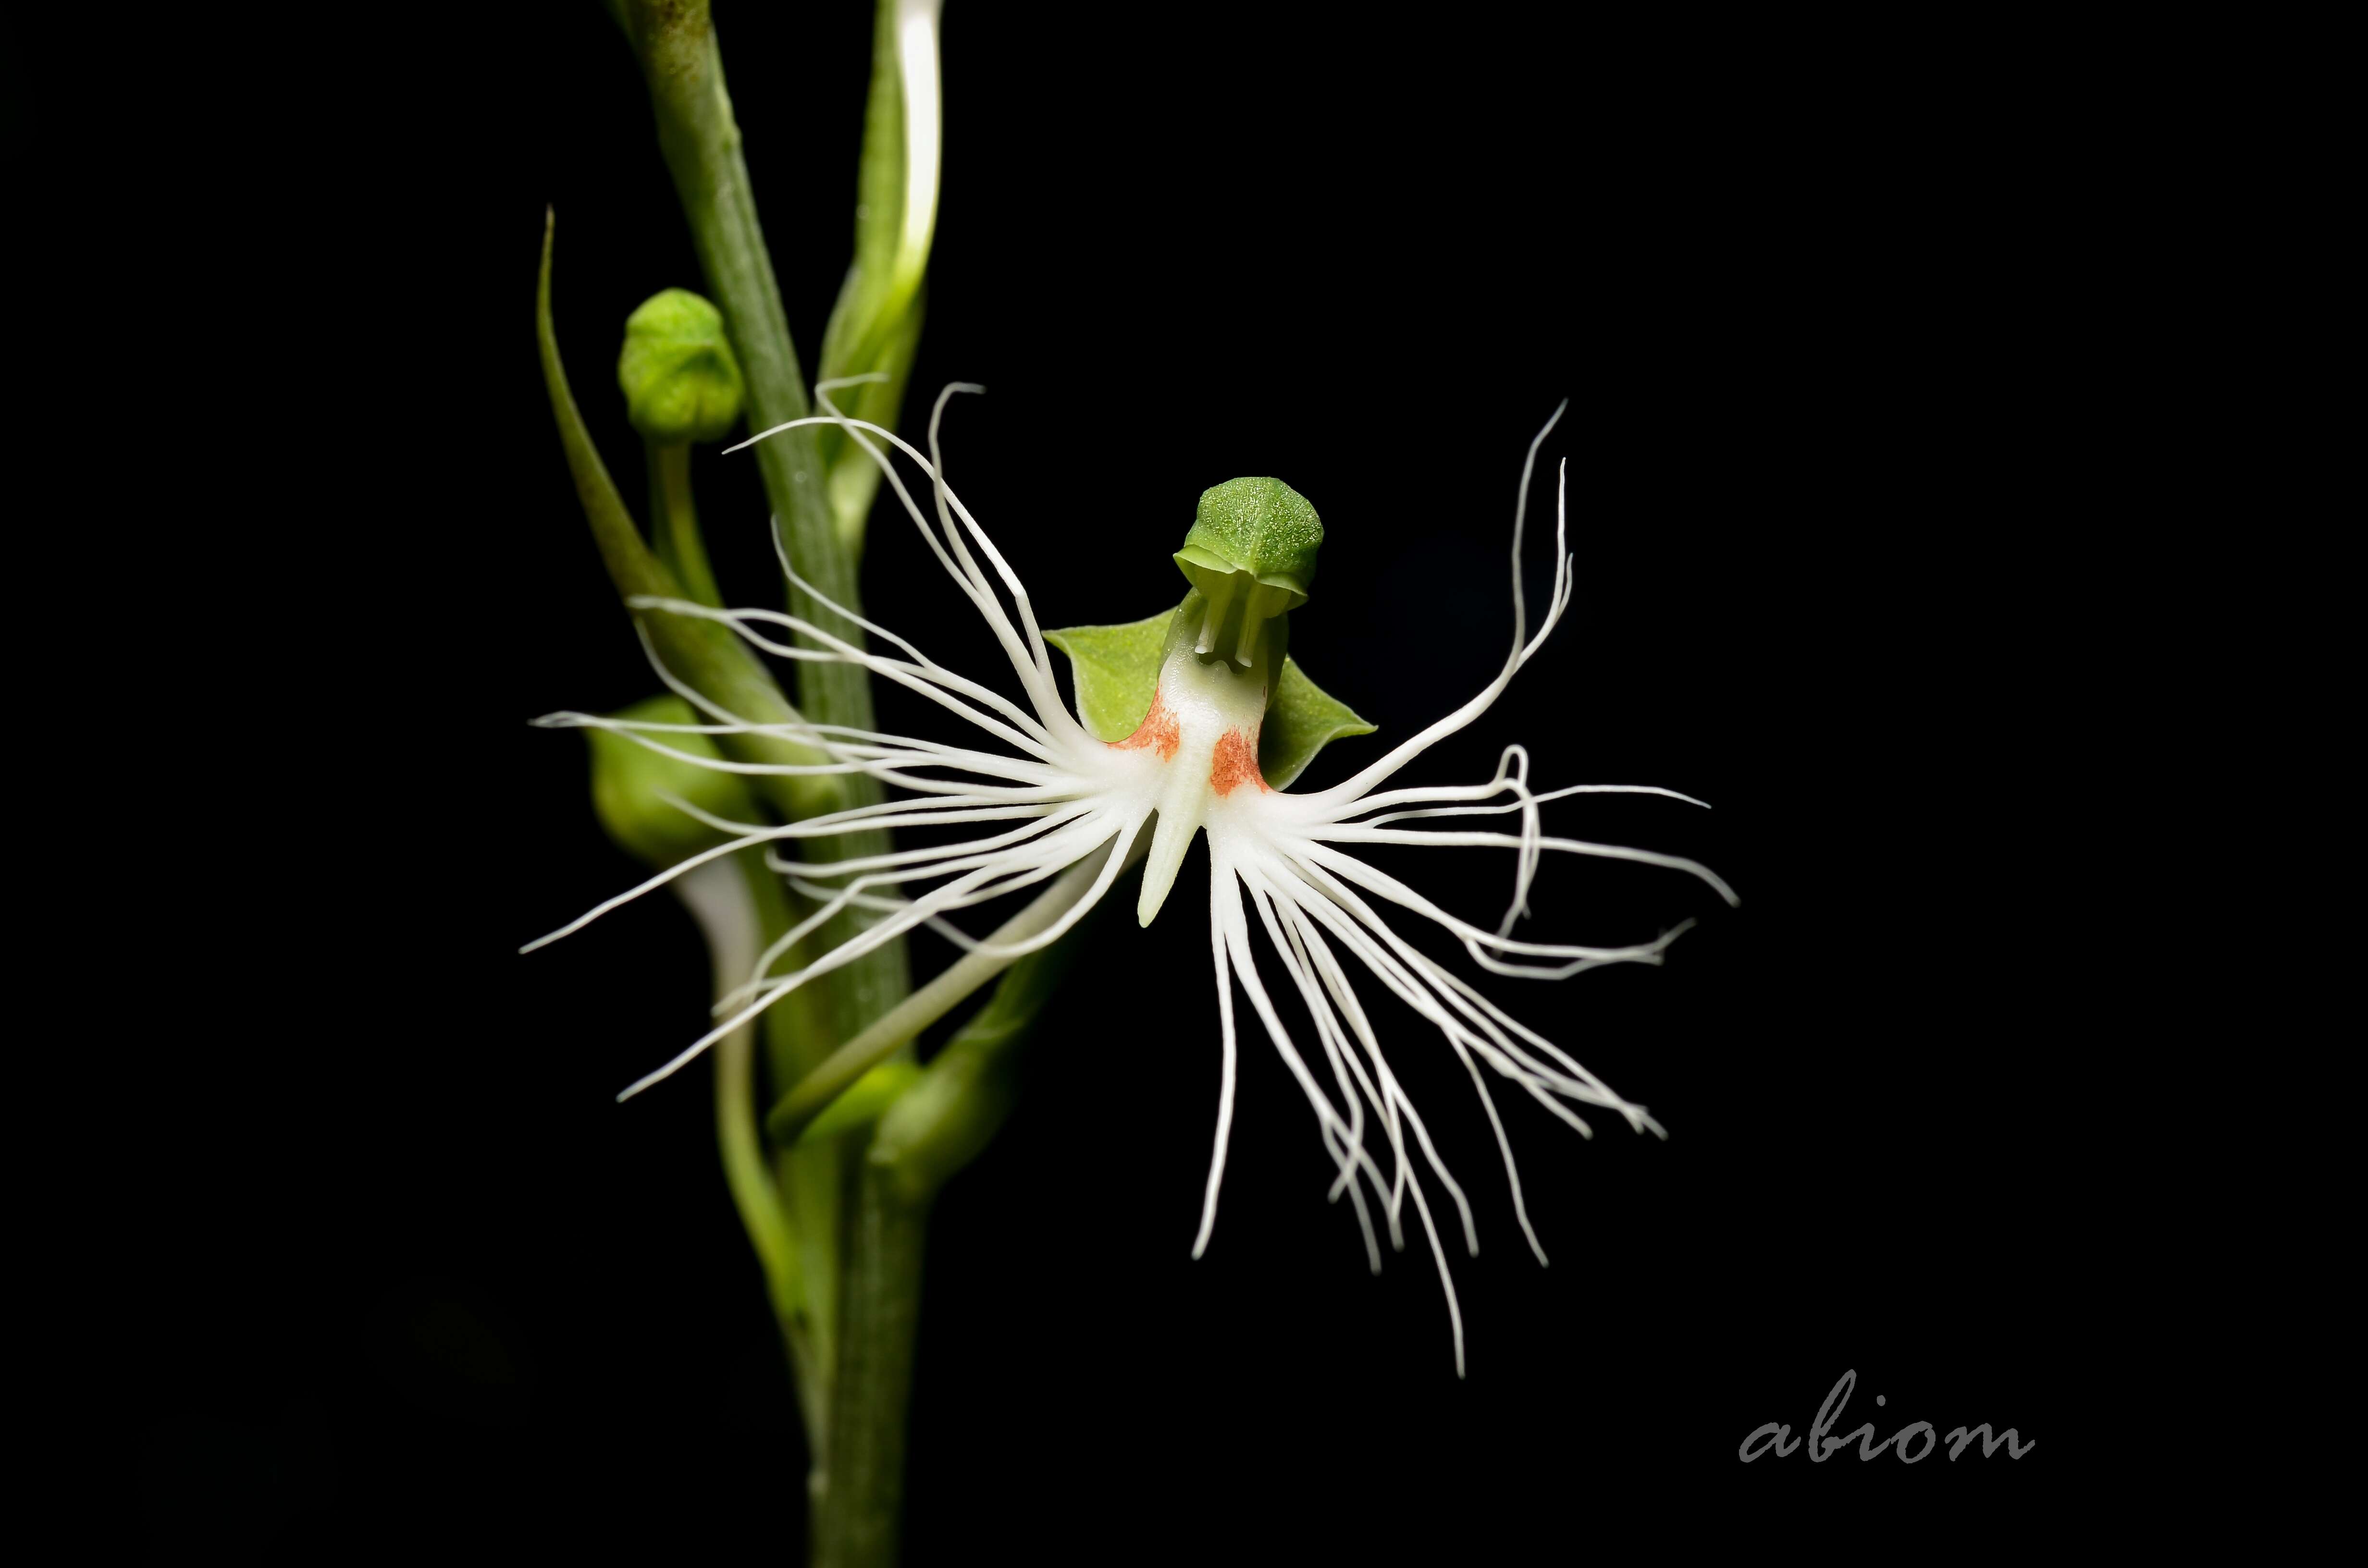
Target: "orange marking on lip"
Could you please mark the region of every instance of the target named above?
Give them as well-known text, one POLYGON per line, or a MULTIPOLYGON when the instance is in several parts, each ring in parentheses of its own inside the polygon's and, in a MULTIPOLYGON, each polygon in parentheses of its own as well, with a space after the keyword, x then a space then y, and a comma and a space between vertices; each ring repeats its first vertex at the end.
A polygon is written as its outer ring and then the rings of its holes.
POLYGON ((1151 708, 1135 732, 1123 740, 1110 744, 1116 749, 1156 749, 1162 761, 1171 760, 1181 743, 1178 721, 1166 707, 1161 692, 1156 687, 1151 708))
POLYGON ((1256 738, 1236 728, 1226 732, 1219 740, 1214 749, 1211 778, 1212 789, 1222 798, 1244 784, 1254 782, 1261 792, 1271 792, 1258 767, 1256 738))

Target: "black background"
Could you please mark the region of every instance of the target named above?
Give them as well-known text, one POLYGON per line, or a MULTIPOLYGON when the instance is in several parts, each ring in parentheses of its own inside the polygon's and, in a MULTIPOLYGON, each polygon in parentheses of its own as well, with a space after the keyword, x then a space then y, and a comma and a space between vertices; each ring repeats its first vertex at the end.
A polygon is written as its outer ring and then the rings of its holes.
MULTIPOLYGON (((2089 378, 2089 201, 2046 148, 2078 128, 2049 72, 1975 68, 1947 40, 1524 22, 1501 9, 1411 23, 1335 10, 1038 11, 957 3, 945 21, 945 187, 909 427, 941 382, 985 381, 948 419, 950 472, 1055 625, 1140 618, 1179 592, 1167 557, 1207 484, 1271 472, 1314 499, 1330 540, 1293 652, 1383 732, 1326 754, 1309 781, 1328 782, 1483 684, 1509 634, 1504 551, 1523 448, 1561 399, 1579 594, 1569 619, 1490 717, 1417 766, 1415 782, 1479 778, 1519 740, 1543 781, 1657 782, 1714 803, 1584 799, 1552 808, 1564 831, 1703 858, 1743 893, 1733 912, 1682 877, 1587 861, 1551 864, 1533 903, 1541 939, 1624 940, 1700 915, 1666 965, 1487 988, 1668 1126, 1666 1144, 1600 1118, 1593 1142, 1506 1102, 1549 1271, 1527 1256, 1469 1083, 1411 1017, 1383 1009, 1384 1040, 1477 1210, 1482 1256, 1453 1256, 1471 1355, 1457 1381, 1438 1281, 1418 1243, 1371 1278, 1304 1102, 1269 1049, 1248 1034, 1225 1199, 1209 1256, 1190 1261, 1216 1094, 1215 1009, 1192 862, 1152 931, 1114 916, 1044 1020, 1020 1112, 938 1206, 912 1423, 908 1560, 1144 1561, 1335 1549, 1352 1561, 1565 1559, 1637 1528, 1679 1550, 1793 1540, 2024 1539, 2067 1503, 2103 1439, 2081 1402, 2130 1350, 2101 1287, 2127 1242, 2084 1073, 2115 1045, 2096 944, 2065 937, 2097 892, 2063 855, 2101 809, 2056 782, 2090 719, 2060 585, 2082 551, 2064 403, 2089 378), (1860 1379, 1845 1426, 2009 1424, 2041 1445, 2024 1460, 1736 1460, 1761 1422, 1804 1428, 1845 1368, 1860 1379)), ((543 403, 528 312, 545 202, 557 209, 556 318, 578 395, 629 498, 642 480, 610 373, 622 317, 650 291, 700 283, 626 46, 593 6, 533 12, 384 58, 364 28, 317 39, 318 136, 274 181, 319 188, 281 263, 324 290, 318 341, 370 375, 324 397, 285 538, 308 596, 267 645, 307 650, 265 705, 315 745, 292 864, 252 894, 271 918, 203 1006, 249 1022, 200 1087, 208 1134, 155 1141, 142 1179, 172 1196, 157 1270, 184 1305, 139 1330, 159 1357, 126 1425, 150 1540, 279 1557, 793 1553, 803 1534, 801 1446, 775 1332, 721 1181, 699 1072, 620 1108, 611 1096, 701 1027, 705 960, 681 913, 652 900, 530 959, 514 948, 634 879, 591 818, 580 742, 524 725, 541 711, 619 707, 655 687, 585 534, 543 403)), ((848 254, 870 18, 848 6, 723 9, 720 36, 768 239, 807 369, 848 254)), ((992 668, 992 648, 901 518, 879 512, 863 572, 869 610, 959 669, 992 668)), ((761 493, 747 456, 702 460, 701 507, 728 596, 772 603, 761 493)), ((1493 916, 1510 864, 1439 851, 1402 869, 1452 909, 1493 916)), ((888 693, 882 724, 940 732, 888 693)))

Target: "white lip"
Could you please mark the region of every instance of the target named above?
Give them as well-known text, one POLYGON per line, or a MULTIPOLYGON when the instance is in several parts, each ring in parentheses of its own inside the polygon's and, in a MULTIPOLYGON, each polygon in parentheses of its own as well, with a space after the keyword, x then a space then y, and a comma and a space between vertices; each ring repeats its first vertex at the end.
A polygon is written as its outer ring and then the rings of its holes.
POLYGON ((1136 913, 1140 926, 1149 926, 1167 898, 1194 835, 1205 824, 1216 791, 1214 782, 1218 748, 1229 734, 1239 735, 1254 756, 1267 699, 1265 681, 1222 658, 1203 659, 1189 645, 1172 648, 1162 666, 1153 719, 1174 724, 1176 747, 1159 762, 1164 775, 1157 787, 1156 820, 1136 913))

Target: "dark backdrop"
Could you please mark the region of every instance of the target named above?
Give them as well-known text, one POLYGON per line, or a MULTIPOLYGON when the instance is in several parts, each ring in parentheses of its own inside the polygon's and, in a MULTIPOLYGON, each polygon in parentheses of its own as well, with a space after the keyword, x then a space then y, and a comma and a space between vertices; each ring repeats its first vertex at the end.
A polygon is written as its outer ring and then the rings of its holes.
MULTIPOLYGON (((1440 1286, 1418 1244, 1372 1278, 1298 1089, 1249 1032, 1224 1204, 1208 1256, 1190 1261, 1216 1094, 1215 1013, 1193 860, 1153 931, 1113 917, 1043 1022, 1020 1111, 937 1211, 912 1423, 910 1561, 1125 1562, 1338 1549, 1352 1559, 1563 1560, 1632 1527, 1681 1550, 1813 1531, 1895 1546, 2029 1526, 2067 1493, 2086 1371, 2121 1353, 2094 1290, 2118 1244, 2069 1074, 2109 1042, 2084 990, 2099 963, 2065 933, 2097 899, 2064 855, 2096 807, 2046 791, 2081 710, 2057 678, 2066 611, 2046 585, 2075 551, 2049 400, 2079 377, 2080 216, 2037 153, 2056 105, 2037 74, 1987 79, 1933 41, 1713 25, 1531 24, 1499 7, 1401 21, 1336 8, 1040 11, 956 2, 945 22, 946 178, 913 412, 950 379, 988 385, 949 415, 951 472, 1055 625, 1143 617, 1180 592, 1168 559, 1203 486, 1271 472, 1315 502, 1330 539, 1293 650, 1383 731, 1318 762, 1321 783, 1458 702, 1494 671, 1509 628, 1503 554, 1523 447, 1561 399, 1579 593, 1568 621, 1491 716, 1415 768, 1417 782, 1484 778, 1504 743, 1529 744, 1540 781, 1657 782, 1714 803, 1587 800, 1549 808, 1564 831, 1702 858, 1742 892, 1735 912, 1681 876, 1557 860, 1533 900, 1542 938, 1624 940, 1699 915, 1666 965, 1487 987, 1669 1127, 1666 1144, 1600 1117, 1592 1142, 1502 1096, 1551 1270, 1521 1245, 1481 1111, 1434 1034, 1383 1006, 1384 1039, 1477 1210, 1482 1256, 1456 1256, 1471 1372, 1456 1381, 1440 1286), (2041 1446, 2025 1460, 1736 1460, 1761 1422, 1804 1428, 1845 1368, 1860 1378, 1847 1422, 2012 1425, 2041 1446)), ((388 59, 362 28, 317 40, 329 114, 304 158, 321 222, 285 259, 324 278, 320 333, 381 395, 327 410, 289 545, 317 612, 279 629, 314 646, 272 702, 327 758, 304 787, 319 851, 266 892, 276 941, 223 994, 250 1036, 200 1090, 218 1132, 158 1154, 173 1212, 162 1268, 186 1287, 135 1414, 150 1529, 165 1544, 224 1540, 301 1561, 433 1553, 778 1559, 803 1539, 802 1456, 777 1338, 719 1175, 702 1071, 619 1108, 610 1096, 700 1028, 707 981, 689 921, 655 900, 526 960, 514 948, 636 877, 592 821, 580 741, 524 725, 552 708, 611 709, 655 687, 592 551, 551 432, 529 331, 543 204, 558 210, 557 320, 580 398, 629 497, 641 462, 609 379, 623 315, 652 290, 700 282, 626 48, 590 5, 532 13, 388 59)), ((848 250, 869 8, 720 6, 724 56, 793 330, 809 367, 848 250)), ((991 647, 898 517, 878 514, 863 574, 871 610, 959 668, 990 667, 991 647)), ((701 506, 728 595, 774 601, 753 461, 703 460, 701 506)), ((1510 862, 1440 851, 1404 869, 1450 908, 1494 917, 1510 862)), ((886 693, 888 728, 934 722, 886 693)))

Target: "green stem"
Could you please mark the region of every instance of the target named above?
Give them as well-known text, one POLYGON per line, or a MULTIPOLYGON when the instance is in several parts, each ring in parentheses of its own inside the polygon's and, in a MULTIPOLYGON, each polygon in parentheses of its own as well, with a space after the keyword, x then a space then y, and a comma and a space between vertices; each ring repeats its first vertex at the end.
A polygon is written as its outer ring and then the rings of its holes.
MULTIPOLYGON (((722 1039, 713 1049, 717 1138, 728 1189, 761 1267, 797 1387, 813 1463, 812 1491, 822 1492, 829 1434, 829 1396, 836 1347, 810 1309, 818 1283, 836 1290, 836 1269, 819 1281, 809 1278, 806 1267, 811 1248, 785 1202, 766 1154, 757 1121, 755 1088, 756 1026, 752 1023, 722 1039)), ((746 981, 767 937, 760 891, 769 877, 760 856, 752 851, 700 868, 675 882, 676 892, 700 927, 709 946, 716 994, 720 996, 746 981)), ((838 1188, 834 1180, 828 1193, 835 1203, 838 1188)), ((785 1167, 785 1178, 803 1174, 785 1167)))
MULTIPOLYGON (((808 1442, 810 1496, 818 1499, 826 1488, 829 1413, 836 1362, 844 1161, 834 1152, 783 1149, 774 1156, 767 1185, 780 1195, 799 1290, 789 1300, 775 1292, 808 1442)), ((794 991, 775 1004, 762 1018, 775 1082, 800 1068, 803 1057, 828 1042, 812 999, 794 991)), ((759 943, 768 946, 800 917, 789 893, 756 849, 734 856, 754 910, 759 943)), ((723 1129, 727 1149, 744 1135, 759 1165, 766 1159, 753 1108, 744 1114, 736 1103, 741 1093, 754 1093, 754 1049, 734 1090, 734 1127, 723 1129)), ((729 977, 719 968, 718 991, 746 983, 759 949, 751 949, 729 977)))
MULTIPOLYGON (((835 1364, 848 1158, 845 1150, 830 1144, 818 1148, 778 1142, 774 1158, 801 1254, 801 1272, 806 1285, 803 1321, 814 1353, 811 1396, 826 1407, 835 1364)), ((803 986, 776 1002, 763 1016, 769 1082, 775 1087, 797 1082, 831 1051, 833 1039, 820 997, 803 986)), ((743 858, 758 912, 761 933, 767 947, 809 913, 753 850, 743 858)), ((828 1435, 826 1420, 809 1430, 818 1478, 823 1465, 828 1435)), ((779 962, 787 970, 801 967, 814 957, 807 943, 793 946, 779 962)))
POLYGON ((685 596, 710 608, 722 608, 724 605, 703 548, 690 481, 690 449, 688 443, 646 442, 645 447, 651 483, 653 531, 656 554, 681 585, 685 596))
MULTIPOLYGON (((810 1359, 797 1315, 804 1290, 792 1229, 766 1157, 754 1108, 756 1031, 753 1022, 725 1037, 714 1048, 718 1140, 728 1187, 765 1274, 776 1310, 791 1342, 792 1359, 810 1359)), ((715 993, 720 995, 744 983, 760 949, 760 920, 742 861, 751 851, 702 867, 675 882, 676 892, 701 928, 710 951, 715 993)))
MULTIPOLYGON (((626 0, 621 17, 642 63, 665 155, 712 296, 723 310, 747 388, 749 426, 757 431, 808 415, 810 404, 758 218, 706 0, 626 0)), ((850 609, 860 609, 853 562, 834 525, 814 430, 807 427, 760 443, 754 450, 792 566, 815 590, 850 609)), ((841 1040, 888 1010, 910 989, 904 944, 884 944, 825 982, 841 1040)), ((798 663, 800 708, 814 722, 873 729, 871 694, 860 665, 816 659, 798 663)), ((802 589, 791 590, 792 611, 860 647, 864 634, 802 589)), ((816 842, 814 858, 847 858, 884 852, 886 835, 866 832, 816 842)), ((847 779, 846 804, 869 804, 882 798, 876 781, 859 776, 847 779)), ((834 922, 824 939, 834 947, 862 928, 851 915, 834 922)))
POLYGON ((856 1235, 837 1379, 840 1392, 832 1436, 833 1475, 821 1537, 822 1561, 831 1568, 874 1568, 894 1563, 922 1274, 922 1239, 928 1213, 943 1183, 984 1151, 1016 1102, 1015 1061, 1083 943, 1083 928, 1013 963, 990 1003, 962 1027, 882 1117, 859 1176, 856 1235))
POLYGON ((910 1397, 928 1201, 902 1197, 892 1171, 866 1161, 858 1183, 831 1441, 832 1469, 817 1540, 817 1568, 892 1568, 897 1556, 910 1397))
MULTIPOLYGON (((817 1519, 827 1490, 831 1393, 835 1377, 848 1151, 838 1148, 784 1148, 769 1166, 757 1114, 755 1024, 720 1041, 717 1048, 718 1133, 733 1193, 765 1271, 785 1342, 809 1445, 809 1503, 817 1519)), ((696 599, 720 608, 721 603, 698 527, 688 444, 647 444, 656 555, 696 599)), ((734 931, 751 935, 726 946, 717 929, 709 930, 719 995, 746 982, 759 952, 799 921, 804 912, 757 850, 732 857, 741 919, 734 931)), ((803 987, 777 1001, 762 1019, 775 1084, 794 1084, 827 1052, 832 1037, 822 997, 803 987)), ((814 957, 802 942, 780 960, 795 970, 814 957)))

